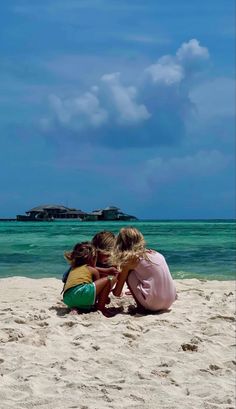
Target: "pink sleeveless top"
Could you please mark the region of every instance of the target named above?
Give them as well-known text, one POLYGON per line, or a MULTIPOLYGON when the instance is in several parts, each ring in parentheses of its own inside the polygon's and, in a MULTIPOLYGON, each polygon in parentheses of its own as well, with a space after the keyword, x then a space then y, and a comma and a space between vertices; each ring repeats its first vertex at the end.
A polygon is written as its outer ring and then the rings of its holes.
POLYGON ((163 255, 155 251, 151 251, 147 251, 148 260, 142 259, 139 261, 134 270, 131 271, 128 281, 138 300, 144 307, 154 311, 168 309, 176 299, 176 289, 166 261, 163 255))

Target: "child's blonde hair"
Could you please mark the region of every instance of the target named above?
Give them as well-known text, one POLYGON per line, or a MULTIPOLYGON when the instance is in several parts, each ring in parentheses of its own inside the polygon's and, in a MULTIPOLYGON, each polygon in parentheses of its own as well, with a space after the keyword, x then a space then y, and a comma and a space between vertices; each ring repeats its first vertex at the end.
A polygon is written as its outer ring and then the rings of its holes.
POLYGON ((125 227, 127 228, 122 228, 117 236, 112 256, 112 260, 114 264, 120 267, 125 264, 131 259, 134 258, 138 259, 139 258, 145 257, 145 253, 146 251, 145 247, 146 243, 142 234, 139 230, 133 227, 125 227))
POLYGON ((69 263, 70 263, 73 268, 81 266, 85 264, 90 264, 92 260, 96 260, 97 253, 96 249, 92 243, 90 242, 82 242, 76 244, 71 252, 66 252, 65 251, 64 256, 69 263))
POLYGON ((115 242, 115 234, 109 231, 104 231, 106 230, 99 232, 93 237, 93 238, 91 242, 95 247, 99 253, 106 255, 109 255, 113 249, 115 242))

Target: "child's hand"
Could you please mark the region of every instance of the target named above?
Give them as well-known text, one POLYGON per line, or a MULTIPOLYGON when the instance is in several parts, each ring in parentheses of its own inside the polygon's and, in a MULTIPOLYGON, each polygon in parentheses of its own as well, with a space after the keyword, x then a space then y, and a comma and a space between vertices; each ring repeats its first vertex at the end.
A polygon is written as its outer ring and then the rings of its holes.
POLYGON ((118 276, 119 272, 115 267, 111 267, 107 268, 107 272, 109 276, 110 275, 118 276))

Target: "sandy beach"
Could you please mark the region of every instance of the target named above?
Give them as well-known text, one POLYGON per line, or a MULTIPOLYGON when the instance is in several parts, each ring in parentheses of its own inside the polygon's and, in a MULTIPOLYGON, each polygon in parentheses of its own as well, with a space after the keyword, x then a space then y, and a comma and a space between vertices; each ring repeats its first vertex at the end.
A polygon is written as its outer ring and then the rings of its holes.
POLYGON ((134 305, 132 297, 125 295, 119 299, 112 297, 111 306, 115 307, 122 306, 124 310, 111 318, 106 318, 99 312, 77 315, 69 314, 61 299, 60 291, 62 287, 61 281, 53 278, 47 279, 32 279, 21 277, 0 279, 0 402, 3 409, 14 408, 21 409, 25 408, 56 409, 72 408, 85 409, 124 408, 147 409, 165 408, 198 409, 235 408, 234 391, 236 361, 235 352, 235 281, 217 281, 181 280, 176 282, 178 298, 170 311, 162 314, 142 315, 134 314, 130 305, 134 305))

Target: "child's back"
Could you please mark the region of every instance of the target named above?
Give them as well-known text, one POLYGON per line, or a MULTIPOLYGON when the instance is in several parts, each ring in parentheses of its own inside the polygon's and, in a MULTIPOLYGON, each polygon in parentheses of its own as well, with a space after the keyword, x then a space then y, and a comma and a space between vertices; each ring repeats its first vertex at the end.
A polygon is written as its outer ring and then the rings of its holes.
POLYGON ((84 265, 71 269, 68 276, 63 290, 64 292, 65 293, 67 289, 74 287, 78 285, 92 283, 93 281, 91 272, 87 266, 88 265, 84 265))
POLYGON ((137 229, 133 227, 127 227, 121 229, 116 239, 116 242, 114 247, 113 258, 116 263, 121 269, 117 284, 112 293, 116 296, 120 296, 125 281, 126 281, 130 291, 136 301, 138 308, 155 311, 168 309, 175 300, 176 296, 175 286, 165 259, 161 254, 155 251, 146 249, 145 241, 141 232, 137 229))
POLYGON ((176 289, 167 264, 163 255, 155 251, 147 251, 146 256, 148 258, 142 258, 128 276, 128 284, 132 289, 135 296, 142 305, 147 309, 156 311, 159 310, 168 309, 176 299, 176 289))
POLYGON ((71 265, 70 269, 64 274, 63 279, 65 283, 63 290, 63 300, 66 305, 71 308, 75 308, 83 310, 85 309, 89 310, 95 306, 105 314, 109 313, 105 310, 105 306, 108 301, 108 295, 112 287, 117 282, 116 275, 119 272, 113 268, 101 269, 105 276, 101 278, 98 269, 95 268, 97 256, 96 248, 89 242, 76 243, 72 252, 65 253, 65 257, 71 265))

